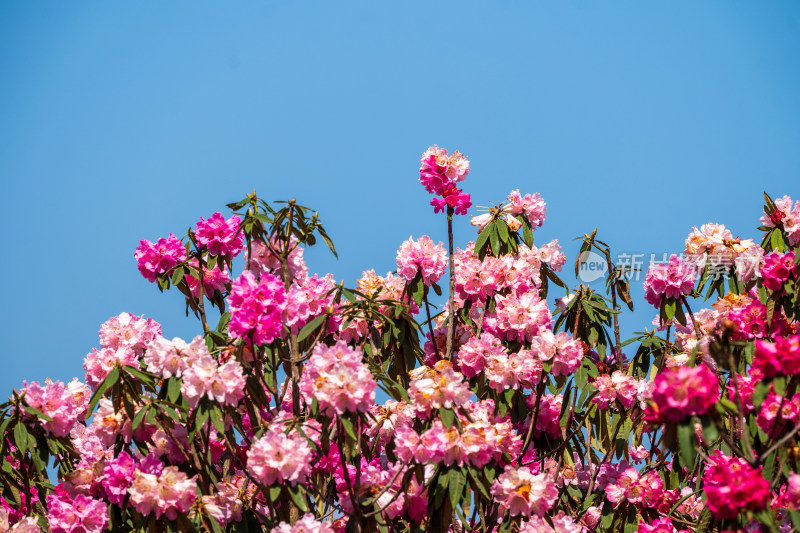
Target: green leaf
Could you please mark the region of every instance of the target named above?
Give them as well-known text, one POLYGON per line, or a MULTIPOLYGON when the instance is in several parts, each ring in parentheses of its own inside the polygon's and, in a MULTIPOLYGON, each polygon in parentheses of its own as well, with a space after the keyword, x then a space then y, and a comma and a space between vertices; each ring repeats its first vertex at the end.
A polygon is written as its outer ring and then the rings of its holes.
POLYGON ((333 244, 333 243, 325 231, 321 226, 317 226, 317 230, 323 238, 323 239, 335 257, 338 259, 338 255, 333 244))
POLYGON ((447 429, 450 429, 453 425, 455 421, 455 414, 452 409, 441 407, 439 411, 440 418, 442 422, 447 429))
POLYGON ((717 428, 711 419, 707 416, 703 416, 701 419, 704 440, 709 444, 713 444, 719 437, 719 433, 717 428))
POLYGON ((525 244, 530 248, 533 244, 533 240, 532 229, 530 223, 525 219, 523 223, 523 237, 525 244))
POLYGON ((488 240, 490 235, 489 226, 487 225, 480 233, 476 241, 474 252, 475 254, 480 256, 480 252, 485 246, 488 240))
POLYGON ((134 431, 137 430, 148 411, 151 406, 147 405, 141 409, 136 415, 132 421, 132 428, 134 431))
POLYGON ((354 429, 353 422, 350 420, 343 417, 339 419, 346 433, 355 441, 357 440, 356 433, 354 429))
POLYGON ((495 221, 490 224, 488 228, 490 233, 489 232, 489 237, 492 251, 494 255, 499 255, 500 249, 500 241, 497 228, 497 222, 495 221))
POLYGON ((498 220, 496 224, 498 234, 499 238, 503 243, 507 243, 509 240, 509 233, 507 223, 503 220, 498 220))
POLYGON ((298 343, 306 339, 309 335, 319 327, 326 318, 325 313, 315 318, 303 327, 298 334, 298 343))
POLYGON ((106 377, 91 397, 87 410, 87 415, 93 412, 95 406, 104 395, 107 390, 118 382, 120 375, 120 371, 119 367, 115 367, 106 377))
POLYGON ((690 421, 685 421, 678 426, 678 434, 680 457, 681 461, 686 467, 691 468, 694 464, 696 454, 693 441, 694 437, 694 424, 690 421))
POLYGON ((20 420, 14 427, 14 431, 13 431, 15 443, 20 452, 24 455, 28 448, 28 437, 29 433, 25 425, 20 420))
POLYGON ((302 489, 298 486, 290 487, 289 486, 288 491, 292 500, 295 504, 302 512, 306 512, 308 510, 307 503, 302 493, 302 489))
POLYGON ((218 406, 214 406, 210 413, 210 418, 215 429, 221 434, 225 434, 224 414, 218 406))
POLYGON ((666 321, 672 320, 675 316, 677 306, 676 304, 676 300, 672 298, 669 298, 664 301, 663 305, 663 309, 665 317, 666 317, 666 321))
POLYGON ((181 393, 181 381, 178 377, 173 377, 168 379, 168 387, 167 396, 170 402, 177 403, 179 397, 181 393))
POLYGON ((409 291, 413 299, 418 306, 423 302, 425 288, 423 280, 421 273, 418 273, 409 285, 409 291))
POLYGON ((34 416, 44 420, 52 423, 53 419, 37 409, 26 405, 22 405, 23 409, 34 416))
POLYGON ((173 285, 177 285, 183 280, 185 275, 183 267, 179 266, 172 271, 171 280, 173 285))
POLYGON ((453 507, 456 507, 457 503, 460 501, 462 493, 466 483, 466 477, 459 468, 454 468, 448 471, 448 486, 450 501, 453 507))

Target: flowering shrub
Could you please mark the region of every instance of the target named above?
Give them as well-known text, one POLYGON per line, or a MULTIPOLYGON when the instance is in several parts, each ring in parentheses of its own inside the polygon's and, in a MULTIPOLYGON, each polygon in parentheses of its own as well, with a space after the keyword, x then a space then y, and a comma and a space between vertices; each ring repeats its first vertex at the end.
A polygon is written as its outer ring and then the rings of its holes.
POLYGON ((336 251, 317 214, 293 201, 270 205, 254 194, 228 206, 234 213, 203 218, 184 236, 141 241, 133 254, 142 276, 161 290, 178 289, 199 325, 194 339, 174 338, 152 319, 123 313, 100 326, 99 345, 84 358, 84 381, 28 381, 0 406, 0 532, 198 531, 273 532, 640 532, 788 530, 800 527, 800 301, 800 203, 765 196, 762 243, 736 237, 720 223, 694 227, 685 242, 685 255, 649 267, 644 284, 646 301, 658 309, 654 327, 623 341, 619 332, 625 309, 633 311, 629 267, 613 263, 610 246, 591 234, 583 235, 575 275, 589 250, 607 259, 605 292, 582 285, 574 290, 558 275, 567 261, 557 240, 535 246, 533 232, 545 222, 546 204, 539 195, 512 191, 503 201, 471 219, 478 235, 455 249, 452 219, 469 211, 472 197, 461 188, 471 169, 467 156, 433 146, 422 155, 419 179, 447 220, 448 245, 424 235, 399 244, 395 271, 382 276, 368 269, 351 289, 328 275, 311 274, 302 250, 321 240, 336 251))

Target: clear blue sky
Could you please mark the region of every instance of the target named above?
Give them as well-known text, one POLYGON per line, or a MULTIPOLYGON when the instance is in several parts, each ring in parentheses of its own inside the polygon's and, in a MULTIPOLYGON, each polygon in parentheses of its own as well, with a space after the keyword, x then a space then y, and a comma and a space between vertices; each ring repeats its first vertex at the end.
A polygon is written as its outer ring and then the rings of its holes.
MULTIPOLYGON (((502 200, 511 189, 541 193, 548 204, 548 221, 536 234, 538 244, 558 236, 572 262, 578 245, 570 239, 594 228, 618 250, 647 253, 679 252, 690 227, 711 221, 724 223, 741 237, 756 237, 762 190, 800 198, 800 4, 796 2, 436 2, 219 2, 59 3, 8 0, 0 3, 0 166, 2 177, 2 305, 2 396, 25 380, 82 378, 82 357, 98 344, 97 331, 104 319, 124 311, 150 316, 163 325, 165 336, 194 336, 196 324, 184 317, 181 296, 161 293, 139 276, 132 254, 139 240, 178 233, 254 189, 267 199, 291 198, 318 209, 339 249, 340 262, 321 249, 306 254, 311 272, 331 273, 351 285, 363 269, 392 270, 397 246, 410 235, 445 239, 444 221, 428 207, 429 196, 417 182, 419 155, 432 143, 469 154, 473 170, 464 185, 477 206, 502 200)), ((639 312, 622 324, 626 332, 639 329, 656 314, 643 300, 640 282, 635 290, 639 312)), ((462 245, 475 234, 464 216, 456 225, 456 241, 462 245)))

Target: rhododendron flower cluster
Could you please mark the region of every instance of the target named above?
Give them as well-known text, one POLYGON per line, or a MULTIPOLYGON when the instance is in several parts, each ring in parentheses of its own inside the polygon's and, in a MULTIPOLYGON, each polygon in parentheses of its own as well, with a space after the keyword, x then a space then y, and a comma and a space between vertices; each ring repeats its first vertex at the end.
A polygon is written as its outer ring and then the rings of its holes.
POLYGON ((426 235, 415 241, 411 238, 403 243, 397 253, 398 274, 411 283, 418 274, 422 275, 423 283, 428 286, 439 281, 447 266, 447 253, 441 242, 437 245, 426 235))
POLYGON ((276 277, 267 273, 262 273, 258 281, 250 271, 245 271, 233 282, 229 299, 231 318, 229 327, 231 335, 236 338, 249 338, 256 344, 270 343, 282 334, 281 315, 286 306, 287 298, 283 283, 276 277))
POLYGON ((206 249, 211 256, 215 256, 219 255, 224 257, 231 258, 239 254, 242 250, 244 238, 244 233, 239 231, 239 227, 241 220, 238 216, 233 216, 226 220, 220 212, 215 213, 207 220, 202 217, 196 226, 195 236, 200 246, 206 249))
POLYGON ((281 427, 269 429, 264 436, 254 442, 247 452, 247 467, 250 473, 261 483, 268 485, 287 482, 293 485, 303 481, 311 471, 311 460, 314 454, 311 446, 303 435, 296 431, 286 435, 281 427))
POLYGON ((138 263, 138 268, 141 273, 148 281, 152 282, 156 281, 157 276, 167 273, 180 263, 186 260, 186 251, 182 242, 171 233, 168 238, 161 238, 155 243, 142 239, 135 252, 135 258, 138 263))
POLYGON ((491 491, 498 499, 499 503, 507 508, 511 515, 532 516, 530 515, 542 516, 552 507, 558 496, 558 490, 550 477, 543 473, 535 474, 527 467, 508 470, 498 477, 492 485, 491 491))
POLYGON ((693 367, 681 367, 666 369, 656 377, 652 397, 655 414, 658 418, 670 422, 678 422, 692 415, 706 413, 716 402, 719 396, 719 387, 716 374, 703 364, 693 367))
POLYGON ((763 477, 761 467, 753 468, 743 459, 727 456, 716 449, 710 457, 703 480, 703 487, 707 497, 707 506, 716 518, 735 518, 742 509, 747 509, 756 511, 765 508, 770 498, 769 484, 763 477))
POLYGON ((694 266, 675 255, 671 255, 667 263, 661 263, 653 264, 648 270, 644 284, 646 300, 656 307, 660 306, 664 298, 679 299, 691 293, 696 277, 696 272, 694 266))
MULTIPOLYGON (((800 387, 800 283, 795 262, 800 248, 800 207, 789 198, 766 199, 763 244, 734 236, 720 223, 695 227, 686 242, 686 257, 650 267, 645 280, 646 300, 660 309, 652 328, 630 328, 628 311, 641 304, 631 295, 629 269, 610 261, 605 283, 574 285, 561 271, 567 258, 557 239, 534 246, 532 233, 546 218, 541 196, 514 191, 471 221, 478 235, 456 250, 452 213, 466 213, 472 199, 458 188, 470 169, 465 156, 433 147, 423 155, 419 180, 434 196, 434 210, 447 210, 447 249, 427 236, 402 242, 396 256, 397 271, 381 275, 369 267, 350 289, 331 275, 315 274, 304 261, 305 248, 320 243, 337 252, 316 212, 292 200, 271 205, 254 194, 228 205, 234 213, 201 218, 186 244, 174 237, 139 244, 134 255, 141 273, 162 291, 176 289, 184 300, 179 312, 198 319, 195 338, 165 337, 156 321, 123 313, 101 325, 99 346, 84 358, 85 381, 32 380, 0 406, 0 531, 205 531, 342 532, 347 531, 548 532, 792 530, 800 507, 800 387), (452 285, 438 284, 452 268, 452 285), (232 260, 245 249, 244 261, 232 260)), ((580 249, 612 258, 612 248, 593 232, 580 237, 580 249)))
POLYGON ((320 410, 331 416, 343 414, 347 412, 366 412, 374 402, 374 391, 377 386, 369 370, 361 361, 361 354, 352 349, 342 340, 331 347, 321 345, 315 348, 312 356, 306 364, 300 385, 305 401, 310 404, 313 399, 317 400, 320 410))

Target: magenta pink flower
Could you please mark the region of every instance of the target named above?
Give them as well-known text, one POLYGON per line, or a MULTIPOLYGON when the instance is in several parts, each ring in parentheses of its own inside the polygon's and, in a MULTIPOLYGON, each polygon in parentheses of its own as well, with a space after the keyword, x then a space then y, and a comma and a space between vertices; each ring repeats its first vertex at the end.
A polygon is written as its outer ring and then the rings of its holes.
POLYGON ((167 273, 178 264, 186 260, 186 251, 182 242, 170 233, 169 238, 161 238, 155 243, 143 239, 137 247, 134 256, 138 263, 138 268, 142 275, 150 282, 155 282, 158 275, 167 273))
POLYGON ((660 263, 651 265, 647 272, 644 284, 646 301, 659 308, 664 298, 679 299, 692 292, 697 274, 694 266, 673 254, 667 263, 660 263))
POLYGON ((714 450, 709 459, 703 479, 705 492, 707 497, 707 505, 714 517, 718 519, 735 519, 743 509, 757 511, 766 508, 771 496, 769 484, 762 476, 762 467, 753 468, 743 459, 726 456, 719 450, 714 450))
POLYGON ((263 344, 270 343, 282 335, 281 315, 286 306, 287 298, 283 283, 277 277, 264 272, 258 281, 250 271, 245 271, 233 282, 228 300, 230 308, 231 318, 229 329, 231 336, 235 338, 247 338, 251 336, 254 344, 263 344))
POLYGON ((506 508, 512 516, 528 516, 535 515, 541 517, 551 509, 558 497, 558 491, 551 477, 545 473, 534 474, 528 467, 522 467, 518 469, 508 469, 493 482, 490 492, 496 497, 498 502, 506 508))
POLYGON ((447 266, 447 253, 442 243, 436 244, 427 236, 423 236, 415 242, 411 237, 403 243, 397 253, 398 274, 408 282, 413 281, 417 274, 421 274, 424 285, 429 286, 433 283, 438 282, 444 273, 447 266))
POLYGON ((668 422, 678 422, 692 415, 698 415, 705 414, 716 402, 719 396, 719 387, 716 374, 702 364, 695 367, 684 366, 673 368, 667 368, 656 377, 652 398, 658 415, 668 422))
POLYGON ((756 421, 759 427, 772 438, 776 438, 788 429, 796 426, 800 420, 799 412, 800 410, 800 394, 795 394, 792 398, 784 397, 775 393, 771 385, 769 392, 761 405, 756 421))
POLYGON ((447 150, 434 145, 421 156, 420 181, 428 192, 440 196, 445 196, 445 192, 448 187, 453 187, 460 181, 464 180, 469 172, 469 161, 464 155, 457 151, 449 156, 447 150))
POLYGON ((794 375, 800 373, 800 334, 791 336, 775 338, 775 343, 763 340, 755 340, 755 352, 751 372, 752 376, 759 379, 764 378, 774 377, 780 374, 787 375, 794 375))
POLYGON ((215 213, 207 220, 202 217, 196 226, 196 231, 195 235, 199 245, 203 248, 207 249, 209 255, 214 256, 219 255, 228 258, 234 257, 240 253, 243 247, 244 233, 238 231, 241 219, 235 215, 230 218, 225 220, 221 213, 215 213))
MULTIPOLYGON (((216 292, 222 293, 230 281, 230 275, 224 267, 220 269, 220 263, 216 263, 212 268, 204 267, 203 272, 203 290, 205 297, 211 299, 216 292)), ((192 273, 186 274, 185 279, 191 294, 196 298, 200 298, 200 287, 199 272, 193 272, 199 276, 195 277, 192 273)), ((189 263, 196 269, 199 269, 197 260, 193 260, 189 263)))
POLYGON ((307 404, 311 404, 312 400, 316 399, 320 410, 330 416, 341 415, 347 412, 366 412, 374 402, 376 385, 370 370, 363 364, 361 353, 352 349, 343 341, 339 341, 333 346, 317 345, 311 357, 305 365, 299 386, 307 404))
POLYGON ((489 333, 483 333, 480 338, 476 337, 472 337, 464 344, 460 348, 456 356, 459 371, 469 378, 474 377, 484 371, 488 360, 507 355, 507 351, 496 337, 489 333))
POLYGON ((135 463, 131 456, 123 450, 114 460, 107 463, 100 479, 102 485, 106 492, 107 496, 109 502, 118 504, 122 503, 133 480, 133 476, 135 468, 135 463))
POLYGON ((336 533, 329 522, 319 522, 310 514, 306 514, 305 516, 296 522, 294 526, 282 521, 277 528, 272 529, 270 533, 336 533))
POLYGON ((470 194, 466 193, 454 186, 449 186, 444 192, 442 197, 432 199, 430 203, 434 208, 434 213, 445 212, 447 207, 453 208, 456 215, 466 215, 468 209, 472 206, 470 194))
POLYGON ((764 263, 760 270, 764 286, 773 291, 777 291, 781 290, 784 283, 791 278, 796 280, 797 276, 797 268, 795 264, 795 251, 790 251, 782 254, 775 252, 768 254, 764 257, 764 263))
POLYGON ((792 207, 792 199, 788 195, 781 198, 776 198, 774 202, 776 209, 771 216, 763 215, 761 218, 762 225, 771 228, 775 227, 780 228, 785 232, 790 246, 794 246, 800 243, 800 201, 794 203, 794 207, 792 207))

